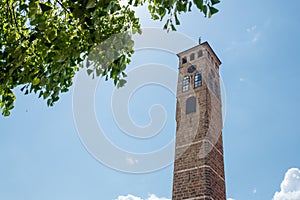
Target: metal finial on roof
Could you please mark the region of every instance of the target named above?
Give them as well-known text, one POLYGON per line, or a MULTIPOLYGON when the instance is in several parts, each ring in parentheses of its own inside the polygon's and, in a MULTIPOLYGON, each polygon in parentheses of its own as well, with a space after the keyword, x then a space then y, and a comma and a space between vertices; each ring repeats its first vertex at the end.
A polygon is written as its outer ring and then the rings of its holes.
POLYGON ((198 40, 200 46, 201 42, 201 35, 198 40))

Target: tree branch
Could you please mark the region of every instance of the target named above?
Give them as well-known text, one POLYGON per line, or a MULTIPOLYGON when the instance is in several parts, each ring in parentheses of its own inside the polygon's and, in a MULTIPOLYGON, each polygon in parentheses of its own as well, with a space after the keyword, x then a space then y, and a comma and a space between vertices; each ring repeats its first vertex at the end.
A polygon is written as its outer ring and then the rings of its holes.
POLYGON ((6 1, 7 9, 9 12, 10 17, 11 19, 12 24, 13 22, 12 13, 10 7, 9 3, 10 2, 6 1))
POLYGON ((16 28, 18 31, 19 33, 19 28, 16 18, 15 8, 14 8, 12 4, 12 9, 14 21, 16 26, 16 28))
POLYGON ((57 0, 58 4, 69 14, 70 14, 70 11, 64 6, 60 0, 57 0))

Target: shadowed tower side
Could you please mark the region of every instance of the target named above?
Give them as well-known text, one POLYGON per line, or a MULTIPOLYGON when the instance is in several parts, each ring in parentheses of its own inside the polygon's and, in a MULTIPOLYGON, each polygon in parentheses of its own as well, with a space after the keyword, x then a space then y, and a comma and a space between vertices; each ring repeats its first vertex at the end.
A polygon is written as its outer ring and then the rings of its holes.
POLYGON ((176 142, 173 184, 172 200, 180 200, 184 199, 197 200, 226 200, 223 148, 222 135, 222 110, 220 88, 219 67, 221 62, 207 42, 205 42, 178 54, 179 60, 179 69, 177 93, 177 97, 176 120, 177 124, 176 133, 176 142))

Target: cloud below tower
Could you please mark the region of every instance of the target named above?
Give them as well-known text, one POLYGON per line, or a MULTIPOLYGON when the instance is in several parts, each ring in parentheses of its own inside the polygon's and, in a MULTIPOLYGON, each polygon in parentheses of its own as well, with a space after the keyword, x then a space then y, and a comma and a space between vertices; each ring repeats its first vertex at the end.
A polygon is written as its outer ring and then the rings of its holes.
POLYGON ((284 179, 281 184, 279 192, 275 192, 273 199, 274 200, 299 200, 300 198, 300 169, 296 168, 290 168, 286 173, 284 179))
POLYGON ((118 196, 118 198, 114 200, 170 200, 170 199, 162 197, 163 198, 160 198, 153 194, 149 194, 147 198, 145 199, 144 199, 140 197, 135 196, 130 194, 126 195, 128 196, 118 196))

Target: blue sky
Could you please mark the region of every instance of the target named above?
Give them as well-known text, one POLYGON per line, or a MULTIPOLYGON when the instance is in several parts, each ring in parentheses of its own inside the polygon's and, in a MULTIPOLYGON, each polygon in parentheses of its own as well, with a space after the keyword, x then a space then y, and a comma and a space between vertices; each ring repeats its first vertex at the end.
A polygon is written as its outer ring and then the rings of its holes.
MULTIPOLYGON (((300 28, 300 3, 294 0, 280 4, 273 1, 234 1, 222 1, 218 7, 221 11, 211 19, 206 19, 196 11, 189 14, 180 16, 181 24, 178 28, 179 33, 197 42, 199 35, 205 41, 209 42, 223 63, 220 69, 225 89, 226 114, 223 132, 225 156, 225 169, 227 197, 235 200, 290 199, 300 199, 300 171, 299 146, 300 136, 299 132, 300 94, 300 86, 298 82, 300 71, 300 28)), ((94 200, 111 199, 125 200, 158 199, 153 196, 171 199, 173 164, 153 172, 137 174, 120 172, 101 163, 89 153, 80 139, 73 117, 73 86, 70 92, 62 95, 61 100, 52 108, 48 108, 45 103, 34 95, 23 96, 18 90, 16 105, 10 117, 0 117, 0 199, 14 200, 19 199, 31 200, 50 199, 62 200, 67 199, 79 200, 86 199, 94 200)), ((165 108, 166 124, 158 134, 147 139, 136 138, 126 135, 115 122, 111 108, 112 83, 100 80, 96 90, 95 101, 95 114, 107 138, 116 146, 131 152, 144 153, 160 150, 174 138, 175 122, 175 95, 169 90, 157 84, 147 85, 136 91, 128 101, 128 107, 133 121, 141 127, 151 123, 147 110, 156 103, 165 108)), ((176 71, 178 64, 176 54, 156 49, 139 50, 134 56, 132 64, 128 68, 128 74, 132 69, 153 63, 164 65, 176 71)), ((143 9, 137 9, 143 27, 162 27, 161 23, 151 21, 143 9)), ((114 155, 103 147, 102 152, 114 161, 114 155)), ((138 162, 138 160, 127 158, 129 164, 138 162)), ((171 42, 179 45, 180 41, 171 42)))

